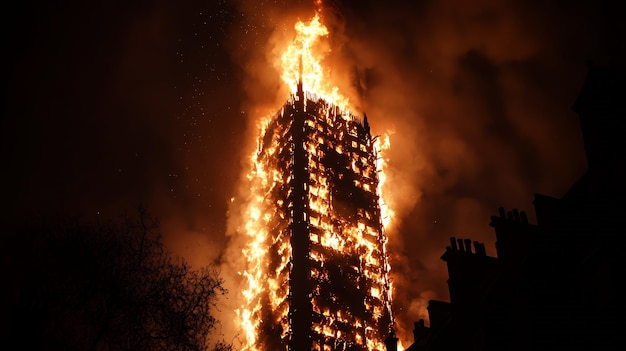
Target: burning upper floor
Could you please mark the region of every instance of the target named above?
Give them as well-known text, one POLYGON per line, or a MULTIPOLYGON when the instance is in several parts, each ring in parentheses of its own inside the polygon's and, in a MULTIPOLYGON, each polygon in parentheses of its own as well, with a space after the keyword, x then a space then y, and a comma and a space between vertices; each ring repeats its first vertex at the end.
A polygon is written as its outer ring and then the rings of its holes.
POLYGON ((245 274, 248 280, 247 303, 240 311, 242 322, 248 331, 248 349, 383 350, 385 337, 392 331, 391 288, 388 276, 389 271, 380 195, 378 140, 371 136, 367 119, 361 121, 349 112, 303 91, 301 87, 268 123, 259 139, 258 148, 253 157, 254 170, 249 180, 258 187, 254 206, 256 214, 249 225, 251 240, 246 250, 250 270, 245 274))

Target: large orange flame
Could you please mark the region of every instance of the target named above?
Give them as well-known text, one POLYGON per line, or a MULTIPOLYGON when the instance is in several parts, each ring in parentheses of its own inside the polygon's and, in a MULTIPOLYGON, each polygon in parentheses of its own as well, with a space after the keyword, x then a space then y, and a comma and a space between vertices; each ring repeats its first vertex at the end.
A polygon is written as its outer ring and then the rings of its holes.
POLYGON ((301 79, 303 90, 315 93, 321 98, 331 102, 343 109, 348 109, 349 99, 341 95, 338 91, 338 87, 331 84, 322 65, 323 59, 328 52, 320 52, 319 44, 319 40, 329 34, 327 27, 321 23, 319 14, 316 14, 313 19, 307 23, 300 21, 295 24, 296 38, 286 48, 281 57, 281 65, 283 70, 282 78, 286 85, 295 92, 298 83, 301 79))

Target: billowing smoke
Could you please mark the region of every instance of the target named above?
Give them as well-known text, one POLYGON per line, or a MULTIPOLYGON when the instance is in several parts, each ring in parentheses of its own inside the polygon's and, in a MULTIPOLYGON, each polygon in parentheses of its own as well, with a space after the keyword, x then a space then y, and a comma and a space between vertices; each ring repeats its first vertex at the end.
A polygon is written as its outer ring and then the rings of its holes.
MULTIPOLYGON (((414 4, 368 1, 323 3, 322 17, 330 32, 327 45, 330 52, 325 63, 334 82, 350 100, 356 114, 367 114, 374 134, 391 134, 391 149, 386 153, 388 182, 386 199, 395 213, 389 232, 395 309, 399 337, 406 344, 411 342, 412 322, 425 317, 428 299, 448 299, 445 264, 440 259, 450 236, 469 237, 486 243, 488 254, 495 255, 494 236, 488 222, 500 206, 525 210, 533 220, 532 200, 535 192, 559 197, 583 173, 585 163, 577 118, 570 109, 586 72, 585 59, 605 60, 612 52, 601 43, 592 40, 589 33, 604 32, 597 19, 605 15, 582 3, 565 9, 516 1, 488 1, 468 2, 424 1, 414 4)), ((314 5, 285 1, 280 6, 241 2, 238 7, 246 17, 244 27, 236 28, 232 43, 234 56, 246 71, 242 80, 246 94, 244 108, 251 113, 249 121, 253 124, 256 115, 271 113, 285 101, 287 90, 281 84, 275 64, 277 43, 288 38, 297 19, 309 20, 316 10, 314 5), (249 30, 256 30, 255 43, 250 42, 249 30)), ((232 223, 237 223, 237 214, 231 212, 232 223)))

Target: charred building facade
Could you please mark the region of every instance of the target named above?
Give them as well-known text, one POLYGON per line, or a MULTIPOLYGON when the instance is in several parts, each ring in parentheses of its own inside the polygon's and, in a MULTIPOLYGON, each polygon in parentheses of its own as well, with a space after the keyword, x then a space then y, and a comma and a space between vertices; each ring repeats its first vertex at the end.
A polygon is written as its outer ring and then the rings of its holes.
POLYGON ((249 318, 260 320, 255 332, 260 336, 252 349, 265 350, 385 350, 385 339, 392 333, 391 294, 388 278, 389 268, 385 246, 387 240, 383 227, 377 162, 379 155, 366 118, 362 121, 348 112, 303 91, 300 83, 297 91, 268 123, 258 144, 255 163, 267 179, 260 210, 259 221, 267 224, 266 238, 262 241, 267 259, 259 269, 264 270, 262 285, 259 289, 259 304, 251 309, 249 318))
POLYGON ((588 163, 588 170, 560 199, 536 193, 534 202, 537 224, 529 223, 526 213, 515 209, 508 211, 501 208, 498 215, 491 217, 490 225, 495 229, 497 258, 487 256, 483 244, 467 239, 452 238, 442 257, 448 265, 450 302, 430 301, 428 308, 430 327, 421 320, 415 323, 414 342, 406 351, 463 350, 614 350, 623 348, 622 298, 624 293, 621 280, 625 273, 621 261, 624 245, 624 223, 626 184, 625 140, 622 119, 626 117, 624 74, 615 67, 598 67, 590 65, 589 74, 573 109, 579 115, 588 163))

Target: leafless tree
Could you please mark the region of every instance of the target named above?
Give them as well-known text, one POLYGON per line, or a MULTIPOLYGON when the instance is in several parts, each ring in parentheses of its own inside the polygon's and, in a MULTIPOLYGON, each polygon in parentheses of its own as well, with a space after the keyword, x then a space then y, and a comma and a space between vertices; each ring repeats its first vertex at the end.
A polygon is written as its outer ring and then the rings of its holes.
POLYGON ((163 245, 157 222, 141 209, 137 216, 104 223, 86 224, 81 221, 57 223, 41 223, 21 231, 2 247, 10 271, 5 324, 9 325, 5 341, 29 350, 171 350, 175 351, 198 350, 231 350, 231 345, 214 337, 220 323, 213 315, 217 299, 226 294, 219 272, 211 265, 195 271, 184 259, 173 257, 163 245))

